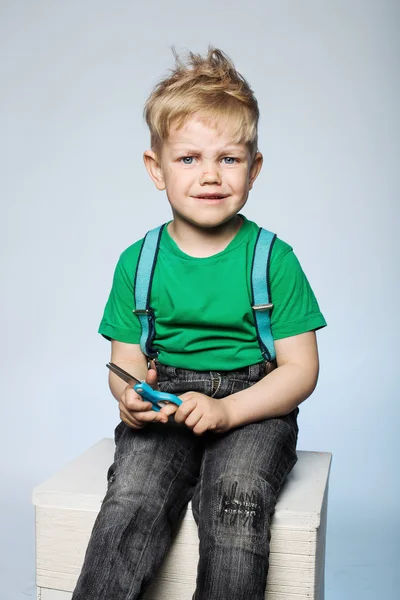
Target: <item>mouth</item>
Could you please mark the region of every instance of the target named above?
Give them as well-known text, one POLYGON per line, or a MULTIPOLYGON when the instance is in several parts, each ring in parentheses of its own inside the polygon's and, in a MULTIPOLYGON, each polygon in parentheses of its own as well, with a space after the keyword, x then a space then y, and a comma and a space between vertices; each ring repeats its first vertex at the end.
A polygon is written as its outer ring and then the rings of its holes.
POLYGON ((222 194, 201 194, 193 197, 196 199, 203 200, 222 200, 228 197, 228 195, 222 194))

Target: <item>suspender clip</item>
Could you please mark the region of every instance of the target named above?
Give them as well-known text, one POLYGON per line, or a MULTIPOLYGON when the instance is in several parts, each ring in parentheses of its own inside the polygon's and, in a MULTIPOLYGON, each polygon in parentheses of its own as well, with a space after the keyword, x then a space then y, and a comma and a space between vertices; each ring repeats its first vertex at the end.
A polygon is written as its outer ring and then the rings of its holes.
POLYGON ((272 309, 274 305, 271 303, 267 304, 255 306, 251 306, 253 310, 262 312, 265 311, 270 310, 272 309))

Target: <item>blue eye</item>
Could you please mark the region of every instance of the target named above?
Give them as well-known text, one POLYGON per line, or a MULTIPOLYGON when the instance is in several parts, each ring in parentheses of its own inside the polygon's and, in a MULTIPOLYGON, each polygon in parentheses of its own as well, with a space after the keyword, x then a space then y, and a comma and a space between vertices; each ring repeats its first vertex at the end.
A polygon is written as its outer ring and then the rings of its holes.
POLYGON ((194 159, 195 158, 191 156, 187 156, 180 159, 182 163, 186 165, 190 165, 193 164, 194 159))
POLYGON ((225 163, 226 164, 233 164, 235 163, 237 159, 233 157, 224 157, 223 160, 225 163))

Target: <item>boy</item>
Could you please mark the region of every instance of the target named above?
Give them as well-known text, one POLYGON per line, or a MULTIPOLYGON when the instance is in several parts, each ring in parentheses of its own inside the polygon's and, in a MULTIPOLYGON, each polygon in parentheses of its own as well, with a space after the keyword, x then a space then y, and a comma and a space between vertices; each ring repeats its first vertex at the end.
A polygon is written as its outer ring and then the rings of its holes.
POLYGON ((262 156, 257 149, 258 104, 248 84, 221 51, 211 48, 206 57, 190 54, 187 65, 178 59, 175 71, 152 91, 144 111, 151 134, 151 149, 144 153, 145 165, 157 188, 166 192, 174 218, 162 230, 150 293, 150 307, 154 312, 155 336, 149 345, 140 346, 141 323, 135 311, 135 280, 143 239, 123 252, 116 268, 113 285, 99 332, 112 341, 111 361, 156 388, 179 395, 182 405, 166 404, 159 413, 114 374, 110 372, 110 390, 119 403, 121 422, 115 430, 116 453, 108 475, 108 490, 96 521, 73 600, 133 600, 141 597, 160 566, 180 517, 191 499, 201 544, 195 600, 264 600, 269 552, 269 529, 278 493, 284 480, 296 462, 297 406, 314 391, 318 374, 318 357, 315 330, 326 325, 311 289, 289 245, 276 238, 270 252, 267 283, 271 293, 271 324, 276 358, 260 346, 252 303, 251 268, 259 227, 239 214, 262 167, 262 156), (145 348, 154 348, 157 359, 149 364, 145 348))

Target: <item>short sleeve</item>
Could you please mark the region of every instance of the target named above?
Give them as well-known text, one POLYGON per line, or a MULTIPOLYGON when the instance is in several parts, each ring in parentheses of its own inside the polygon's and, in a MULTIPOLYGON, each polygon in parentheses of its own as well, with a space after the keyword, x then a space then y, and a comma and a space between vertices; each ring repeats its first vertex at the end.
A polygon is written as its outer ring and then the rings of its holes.
POLYGON ((278 239, 275 243, 271 259, 270 272, 270 279, 271 301, 273 305, 271 317, 271 327, 273 336, 275 340, 281 339, 321 328, 326 326, 326 322, 319 308, 316 298, 296 256, 290 246, 278 239))
POLYGON ((139 320, 133 312, 134 308, 134 278, 138 256, 140 249, 135 248, 136 244, 121 255, 115 270, 112 287, 98 331, 107 339, 112 339, 122 342, 136 344, 140 342, 141 329, 139 320))

